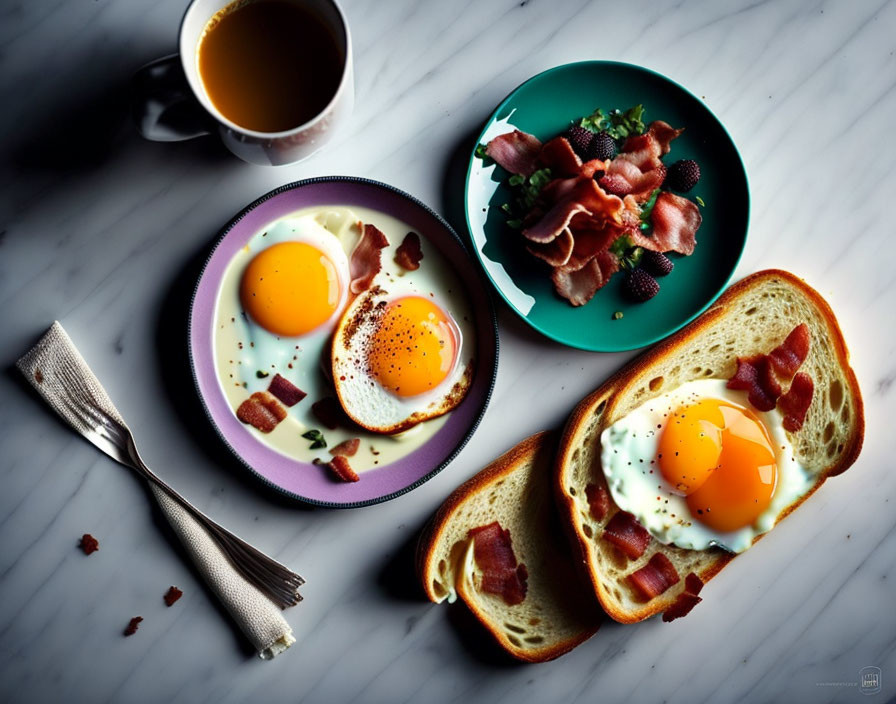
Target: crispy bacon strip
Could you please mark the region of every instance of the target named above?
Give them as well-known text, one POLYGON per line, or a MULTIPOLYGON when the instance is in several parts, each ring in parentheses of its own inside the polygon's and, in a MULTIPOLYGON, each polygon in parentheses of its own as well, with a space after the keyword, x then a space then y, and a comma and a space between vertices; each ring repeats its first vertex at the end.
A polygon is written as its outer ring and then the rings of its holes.
POLYGON ((681 593, 673 604, 663 612, 662 621, 669 622, 685 616, 702 600, 698 595, 702 589, 703 585, 702 580, 693 572, 687 575, 685 579, 685 590, 681 593))
POLYGON ((524 229, 523 235, 534 242, 548 242, 554 239, 566 228, 577 213, 586 213, 596 219, 605 219, 620 224, 623 207, 622 200, 615 196, 606 194, 593 179, 586 179, 578 182, 534 224, 524 229))
POLYGON ((647 564, 629 576, 629 580, 639 593, 647 600, 654 598, 679 582, 680 578, 673 564, 663 553, 656 553, 650 559, 647 564))
POLYGON ((780 345, 769 353, 770 362, 774 370, 782 379, 787 380, 793 377, 807 357, 810 346, 810 337, 808 325, 802 323, 794 328, 780 345))
POLYGON ((583 164, 581 159, 575 152, 569 142, 565 137, 560 136, 550 140, 542 148, 538 160, 545 167, 550 168, 553 176, 558 177, 579 175, 583 164))
POLYGON ((390 244, 384 234, 373 225, 358 222, 362 234, 352 253, 349 266, 351 279, 350 288, 351 292, 356 295, 368 289, 377 273, 381 270, 381 250, 390 244))
POLYGON ((527 592, 527 583, 528 573, 524 564, 518 564, 512 546, 511 538, 508 530, 502 529, 499 523, 496 521, 487 525, 471 529, 467 536, 473 540, 474 560, 483 573, 481 585, 482 591, 498 595, 509 605, 519 604, 524 600, 527 592))
POLYGON ((486 154, 501 166, 511 173, 527 176, 531 175, 536 169, 536 161, 542 148, 541 142, 535 136, 517 130, 512 132, 497 136, 489 142, 486 148, 486 154))
POLYGON ((406 270, 411 271, 417 270, 423 257, 419 235, 414 232, 408 232, 401 244, 396 250, 395 258, 395 262, 400 266, 406 270))
POLYGON ((761 354, 748 357, 737 357, 737 372, 726 384, 727 388, 747 391, 749 401, 758 411, 769 411, 775 408, 777 400, 782 392, 782 388, 775 375, 767 355, 761 354))
POLYGON ((565 265, 569 260, 572 253, 575 242, 572 234, 569 228, 565 228, 557 238, 545 243, 533 242, 527 243, 527 250, 535 256, 543 260, 550 265, 555 267, 565 265))
POLYGON ((630 559, 637 559, 644 553, 650 540, 650 534, 635 518, 632 514, 624 511, 619 511, 610 519, 603 532, 603 539, 615 545, 630 559))
POLYGON ((602 188, 609 193, 622 197, 630 194, 639 201, 645 201, 655 189, 660 187, 665 179, 666 173, 666 167, 657 159, 655 164, 649 164, 650 168, 643 172, 637 165, 623 158, 626 155, 622 155, 611 163, 608 171, 599 181, 602 188))
POLYGON ((605 517, 610 507, 610 503, 609 494, 606 488, 602 485, 588 484, 585 491, 591 515, 594 519, 600 521, 605 517))
POLYGON ((360 443, 360 438, 353 438, 342 442, 330 449, 330 454, 335 456, 339 455, 340 456, 352 457, 356 454, 360 443))
POLYGON ((672 251, 687 255, 692 254, 696 246, 696 234, 702 222, 702 216, 697 205, 688 199, 668 192, 660 192, 650 216, 653 229, 650 237, 643 236, 635 243, 662 252, 672 251), (649 247, 641 243, 641 239, 654 241, 655 247, 649 247))
POLYGON ((291 407, 305 398, 307 394, 297 387, 284 377, 277 373, 272 379, 268 388, 269 392, 286 406, 291 407))
POLYGON ((350 465, 347 459, 341 455, 337 455, 329 462, 325 464, 339 480, 346 482, 357 482, 360 478, 350 465))
POLYGON ((784 415, 783 426, 788 432, 796 432, 802 428, 806 415, 811 404, 814 392, 814 383, 811 377, 803 372, 799 372, 794 377, 789 390, 778 401, 778 405, 784 415))
POLYGON ((237 418, 242 422, 251 425, 264 433, 270 433, 287 415, 286 409, 272 396, 266 392, 257 392, 241 403, 236 412, 237 418))

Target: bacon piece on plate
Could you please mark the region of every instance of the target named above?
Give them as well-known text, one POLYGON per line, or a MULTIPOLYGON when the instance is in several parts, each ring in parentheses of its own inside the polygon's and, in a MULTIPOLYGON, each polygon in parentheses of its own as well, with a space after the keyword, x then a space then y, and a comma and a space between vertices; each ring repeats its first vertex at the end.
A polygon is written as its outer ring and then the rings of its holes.
POLYGON ((544 144, 538 158, 539 163, 550 169, 553 176, 558 177, 580 175, 583 163, 565 137, 560 136, 553 139, 544 144))
POLYGON ((350 465, 347 459, 341 455, 337 455, 329 462, 325 464, 339 480, 346 482, 357 482, 360 478, 350 465))
POLYGON ((603 532, 603 539, 615 545, 627 556, 631 559, 637 559, 644 553, 650 540, 650 534, 635 518, 632 514, 624 511, 619 511, 610 519, 603 532))
POLYGON ((697 205, 688 199, 668 192, 661 192, 658 196, 650 217, 653 228, 651 239, 655 241, 660 251, 672 251, 687 255, 693 254, 696 244, 696 233, 702 222, 702 216, 697 205))
POLYGON ((257 392, 241 403, 236 412, 237 418, 242 422, 251 425, 263 433, 270 433, 287 415, 286 409, 272 396, 265 392, 257 392))
POLYGON ((565 265, 568 261, 573 251, 574 243, 573 235, 567 227, 554 239, 547 243, 531 242, 527 245, 528 251, 535 256, 543 260, 553 267, 565 265))
POLYGON ((767 355, 759 354, 749 357, 737 357, 737 372, 726 384, 727 388, 747 391, 749 401, 758 411, 769 411, 775 408, 777 400, 783 391, 775 375, 767 355))
POLYGON ((650 194, 662 185, 666 175, 666 167, 657 159, 644 165, 647 169, 643 171, 641 166, 625 158, 627 154, 622 154, 612 161, 605 175, 599 180, 599 184, 608 192, 621 197, 631 195, 639 201, 647 200, 650 194))
POLYGON ((419 235, 414 232, 408 232, 401 244, 396 250, 395 259, 396 263, 403 268, 410 271, 417 270, 423 257, 419 235))
POLYGON ((645 599, 649 600, 661 594, 679 582, 680 578, 673 564, 663 553, 656 553, 650 559, 647 564, 630 575, 629 580, 636 589, 645 599))
MULTIPOLYGON (((570 257, 563 266, 566 270, 573 271, 580 269, 593 258, 606 251, 610 246, 621 234, 619 227, 614 223, 596 220, 584 214, 580 214, 572 218, 569 228, 575 241, 570 257)), ((601 267, 602 274, 607 278, 611 276, 601 267)))
POLYGON ((778 406, 784 415, 783 426, 788 432, 796 432, 802 428, 806 415, 811 404, 814 392, 814 383, 811 377, 804 372, 799 372, 794 377, 789 390, 778 400, 778 406))
POLYGON ((620 265, 617 257, 608 250, 604 250, 598 254, 588 259, 584 265, 577 265, 578 269, 568 265, 554 268, 551 278, 557 294, 566 299, 574 306, 581 306, 588 302, 600 288, 608 282, 613 273, 619 270, 620 265))
POLYGON ((351 457, 356 454, 360 444, 360 438, 353 438, 342 442, 330 449, 330 454, 335 456, 336 455, 351 457))
POLYGON ((350 274, 351 278, 350 289, 352 293, 356 295, 368 289, 381 269, 381 250, 390 244, 384 234, 373 225, 358 223, 363 234, 351 254, 350 263, 350 274))
POLYGON ((518 564, 512 546, 511 538, 508 530, 502 529, 499 523, 496 521, 487 525, 471 529, 467 536, 473 540, 474 560, 483 574, 480 587, 483 591, 501 596, 508 605, 520 604, 525 598, 527 590, 527 581, 528 573, 524 564, 518 564))
POLYGON ((590 510, 591 516, 596 520, 602 520, 606 515, 609 509, 610 505, 609 495, 607 489, 602 485, 588 484, 585 491, 590 510))
POLYGON ((808 325, 802 323, 794 328, 783 342, 768 354, 773 368, 781 378, 786 380, 793 377, 807 357, 810 346, 810 337, 808 325))
POLYGON ((286 406, 291 407, 305 398, 307 394, 297 387, 284 377, 277 373, 272 379, 268 388, 269 392, 286 406))
POLYGON ((536 161, 542 148, 541 142, 534 136, 515 129, 514 131, 494 138, 488 144, 486 148, 486 154, 506 170, 512 173, 527 176, 531 175, 536 169, 536 161))
POLYGON ((619 198, 605 193, 593 179, 585 179, 578 182, 533 225, 523 230, 523 235, 530 240, 538 242, 548 242, 554 239, 566 228, 577 213, 586 213, 599 221, 604 219, 621 224, 621 214, 623 210, 623 201, 619 198))
POLYGON ((648 127, 647 133, 651 135, 656 142, 661 156, 667 154, 670 150, 670 143, 684 131, 684 128, 673 128, 667 123, 663 121, 654 121, 648 127))

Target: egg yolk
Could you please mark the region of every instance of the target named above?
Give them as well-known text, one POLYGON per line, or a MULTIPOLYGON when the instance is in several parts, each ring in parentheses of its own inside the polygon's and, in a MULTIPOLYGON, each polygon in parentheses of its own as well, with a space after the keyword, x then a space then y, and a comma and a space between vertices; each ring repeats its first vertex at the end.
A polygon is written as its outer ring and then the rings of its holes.
POLYGON ((454 366, 457 354, 458 336, 454 323, 442 309, 430 300, 415 296, 399 298, 388 304, 376 332, 373 336, 369 356, 371 371, 383 387, 400 397, 411 397, 434 389, 448 376, 454 366))
POLYGON ((340 283, 335 264, 324 252, 310 244, 302 242, 284 242, 273 245, 258 253, 248 264, 241 280, 240 297, 244 309, 254 321, 267 330, 277 335, 293 337, 309 333, 327 321, 335 312, 340 300, 340 283))
POLYGON ((752 410, 726 401, 708 399, 676 409, 667 422, 659 439, 658 462, 663 477, 676 493, 684 496, 693 518, 717 531, 728 532, 752 525, 769 505, 777 483, 777 464, 768 431, 752 410))

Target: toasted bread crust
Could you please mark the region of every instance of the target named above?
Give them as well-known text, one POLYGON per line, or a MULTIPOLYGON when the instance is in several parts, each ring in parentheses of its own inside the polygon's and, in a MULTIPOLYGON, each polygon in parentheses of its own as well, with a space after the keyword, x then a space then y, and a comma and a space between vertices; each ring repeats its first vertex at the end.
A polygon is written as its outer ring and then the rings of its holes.
MULTIPOLYGON (((826 325, 829 341, 849 387, 855 414, 855 428, 837 461, 819 472, 819 479, 809 491, 785 509, 778 520, 789 514, 821 486, 827 477, 841 474, 855 462, 861 450, 864 434, 864 408, 857 380, 849 364, 849 354, 841 332, 830 306, 817 292, 793 274, 779 270, 764 270, 748 276, 728 289, 709 310, 693 322, 644 354, 615 374, 574 409, 563 431, 556 460, 553 485, 557 504, 574 548, 598 600, 611 617, 623 623, 634 623, 664 611, 677 597, 677 593, 661 595, 636 608, 622 609, 605 588, 598 567, 593 562, 589 545, 594 542, 584 531, 578 517, 574 499, 567 491, 573 456, 584 440, 585 430, 604 403, 599 428, 606 427, 606 417, 613 417, 613 411, 629 381, 645 372, 659 361, 675 355, 686 343, 698 337, 727 314, 729 304, 766 282, 779 278, 799 290, 815 307, 826 325)), ((718 548, 703 552, 712 557, 696 572, 705 584, 736 556, 718 548)))
MULTIPOLYGON (((429 599, 436 602, 440 601, 440 595, 435 592, 430 575, 434 573, 438 547, 445 537, 448 525, 459 509, 467 500, 517 471, 521 464, 530 463, 539 452, 551 452, 556 445, 557 433, 541 432, 524 440, 509 450, 451 493, 423 530, 419 539, 416 564, 419 578, 429 599)), ((595 614, 582 613, 582 628, 576 636, 556 644, 540 647, 534 646, 520 647, 509 641, 506 634, 479 606, 477 600, 468 595, 462 581, 457 590, 466 604, 495 640, 508 654, 521 661, 534 663, 548 661, 566 653, 589 638, 598 630, 599 620, 595 614)))

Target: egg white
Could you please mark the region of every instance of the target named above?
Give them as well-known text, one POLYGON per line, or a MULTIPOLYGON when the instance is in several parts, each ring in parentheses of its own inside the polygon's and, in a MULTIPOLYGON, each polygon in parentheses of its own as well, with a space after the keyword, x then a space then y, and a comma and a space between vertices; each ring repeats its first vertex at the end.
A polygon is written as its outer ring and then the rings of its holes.
POLYGON ((784 509, 807 491, 811 484, 810 476, 797 460, 782 425, 783 417, 777 409, 767 412, 754 411, 769 432, 778 467, 777 484, 770 504, 752 525, 730 532, 718 532, 696 520, 691 514, 684 497, 674 493, 663 477, 657 460, 659 440, 664 426, 676 409, 703 399, 721 399, 751 408, 745 392, 726 389, 726 380, 704 379, 689 382, 672 391, 651 399, 605 429, 601 435, 601 464, 614 501, 622 509, 631 513, 660 542, 699 551, 716 545, 737 554, 749 548, 755 537, 771 529, 784 509))

